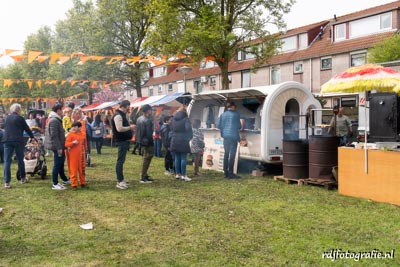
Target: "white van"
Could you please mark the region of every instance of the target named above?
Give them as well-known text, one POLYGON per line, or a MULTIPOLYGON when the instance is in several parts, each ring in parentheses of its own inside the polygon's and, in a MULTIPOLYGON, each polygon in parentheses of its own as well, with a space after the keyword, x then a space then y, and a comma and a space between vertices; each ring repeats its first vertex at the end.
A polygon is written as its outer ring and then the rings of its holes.
POLYGON ((205 141, 206 145, 204 155, 203 168, 215 169, 222 170, 223 152, 223 143, 218 126, 218 118, 224 111, 224 105, 227 99, 234 100, 241 118, 242 124, 241 139, 238 156, 240 158, 268 163, 282 163, 283 154, 282 150, 283 128, 283 116, 293 115, 293 126, 298 138, 302 139, 306 139, 306 131, 301 126, 308 128, 305 116, 295 117, 298 115, 306 115, 309 110, 314 109, 321 109, 321 104, 304 85, 292 81, 275 85, 226 90, 202 92, 198 94, 193 95, 193 100, 189 109, 189 116, 192 122, 195 119, 200 119, 202 131, 205 137, 205 141))

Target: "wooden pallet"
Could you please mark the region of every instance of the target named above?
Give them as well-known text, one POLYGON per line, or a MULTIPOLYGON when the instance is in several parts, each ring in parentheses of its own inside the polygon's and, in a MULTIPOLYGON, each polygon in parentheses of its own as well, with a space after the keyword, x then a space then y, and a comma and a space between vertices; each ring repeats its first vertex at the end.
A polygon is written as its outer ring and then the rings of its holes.
POLYGON ((323 186, 325 189, 330 190, 331 190, 338 187, 336 186, 338 185, 336 181, 328 179, 316 178, 307 178, 309 179, 304 179, 303 182, 304 185, 312 185, 323 186))
POLYGON ((298 185, 302 185, 304 180, 304 179, 287 178, 283 176, 274 176, 274 180, 278 180, 283 181, 287 184, 297 183, 298 185))

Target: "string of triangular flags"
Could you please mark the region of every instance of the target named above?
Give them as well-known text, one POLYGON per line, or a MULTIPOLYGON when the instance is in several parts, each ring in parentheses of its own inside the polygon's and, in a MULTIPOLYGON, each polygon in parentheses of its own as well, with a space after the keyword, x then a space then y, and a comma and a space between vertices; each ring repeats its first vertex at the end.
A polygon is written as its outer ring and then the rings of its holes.
POLYGON ((65 55, 61 53, 54 52, 49 55, 45 55, 43 51, 28 51, 28 55, 22 55, 23 51, 21 50, 9 49, 5 49, 4 54, 0 54, 0 58, 4 56, 9 56, 14 60, 19 62, 27 58, 27 63, 30 64, 35 61, 42 63, 48 59, 50 64, 58 63, 59 64, 63 64, 73 58, 79 57, 78 65, 82 65, 90 60, 97 61, 101 61, 107 59, 105 64, 108 65, 114 64, 118 62, 124 62, 128 64, 132 64, 144 62, 150 62, 157 66, 166 63, 166 56, 161 59, 151 55, 145 56, 135 56, 131 57, 119 56, 105 56, 87 55, 81 52, 74 52, 69 55, 65 55))
MULTIPOLYGON (((8 97, 10 98, 5 97, 4 98, 0 98, 0 102, 3 104, 13 103, 16 102, 34 101, 41 101, 46 102, 52 99, 57 99, 53 97, 52 98, 40 97, 18 97, 20 98, 12 97, 8 97)), ((80 96, 88 93, 86 92, 82 92, 63 98, 67 101, 74 99, 76 99, 80 96)))
POLYGON ((67 83, 68 83, 72 86, 76 84, 88 84, 89 88, 93 89, 98 88, 101 86, 104 87, 108 87, 119 84, 121 84, 124 82, 121 80, 117 80, 109 82, 107 81, 101 81, 95 80, 91 81, 85 80, 43 80, 23 79, 0 79, 0 81, 3 80, 3 86, 5 87, 9 87, 14 84, 25 83, 27 83, 29 89, 32 89, 34 84, 36 87, 40 89, 44 85, 63 85, 67 83))

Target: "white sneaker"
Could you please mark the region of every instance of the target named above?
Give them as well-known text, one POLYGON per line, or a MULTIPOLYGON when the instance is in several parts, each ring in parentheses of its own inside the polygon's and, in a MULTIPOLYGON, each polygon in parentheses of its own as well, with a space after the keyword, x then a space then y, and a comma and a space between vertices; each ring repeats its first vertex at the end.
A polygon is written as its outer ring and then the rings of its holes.
POLYGON ((166 175, 171 175, 172 173, 168 170, 167 170, 163 173, 166 175))
POLYGON ((177 179, 181 179, 181 175, 178 174, 174 177, 177 179))
POLYGON ((185 175, 186 176, 182 176, 181 179, 185 181, 191 181, 192 179, 185 175))
POLYGON ((116 187, 123 190, 126 189, 128 189, 128 184, 127 186, 126 182, 122 181, 121 182, 117 182, 117 183, 116 187))
POLYGON ((63 185, 59 184, 55 185, 53 185, 52 188, 54 190, 65 190, 66 189, 63 185))

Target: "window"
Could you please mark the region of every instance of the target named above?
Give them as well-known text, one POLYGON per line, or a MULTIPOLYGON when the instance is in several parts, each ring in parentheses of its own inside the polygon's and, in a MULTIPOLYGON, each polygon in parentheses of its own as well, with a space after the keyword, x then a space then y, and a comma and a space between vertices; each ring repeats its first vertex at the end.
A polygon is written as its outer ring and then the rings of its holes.
POLYGON ((149 89, 149 96, 153 96, 154 94, 153 86, 150 86, 149 89))
POLYGON ((356 107, 357 105, 357 98, 356 96, 352 96, 350 97, 342 97, 341 100, 341 106, 344 107, 356 107))
POLYGON ((163 93, 163 87, 161 83, 159 86, 158 84, 158 93, 161 94, 163 93))
POLYGON ((250 81, 250 71, 248 70, 246 70, 241 72, 241 77, 242 81, 241 86, 242 88, 249 87, 251 86, 250 81))
POLYGON ((215 66, 215 62, 212 60, 205 60, 201 62, 200 65, 200 69, 211 68, 215 66))
POLYGON ((294 65, 294 73, 303 73, 303 62, 295 62, 294 65))
POLYGON ((280 83, 280 66, 272 66, 271 69, 271 84, 276 84, 280 83))
POLYGON ((193 82, 193 86, 195 90, 196 94, 197 93, 203 92, 202 91, 201 81, 199 80, 194 80, 193 82))
POLYGON ((328 57, 330 58, 322 58, 321 61, 321 70, 325 70, 332 69, 332 58, 328 57))
POLYGON ((43 109, 47 109, 47 102, 43 101, 42 103, 42 107, 43 109))
POLYGON ((353 21, 349 23, 350 31, 350 38, 354 38, 358 37, 372 34, 380 32, 387 30, 390 30, 392 27, 392 14, 393 13, 390 12, 386 13, 357 20, 353 21))
POLYGON ((297 35, 295 36, 289 37, 282 39, 282 44, 281 51, 284 52, 294 50, 298 49, 297 48, 297 35))
POLYGON ((230 73, 229 72, 228 77, 229 83, 232 83, 232 74, 230 73))
POLYGON ((216 76, 210 76, 210 85, 216 85, 216 76))
POLYGON ((163 67, 158 67, 153 69, 153 77, 156 77, 154 78, 164 76, 166 75, 166 66, 161 66, 163 67))
POLYGON ((239 51, 238 50, 237 59, 239 61, 252 59, 256 57, 256 55, 252 53, 253 49, 253 47, 245 47, 245 48, 239 51))
POLYGON ((367 59, 366 57, 366 53, 359 53, 357 54, 353 54, 351 55, 350 64, 351 67, 358 66, 360 66, 366 64, 367 59))
POLYGON ((170 83, 168 85, 168 91, 173 91, 173 85, 174 84, 170 83))
POLYGON ((36 109, 36 101, 32 101, 31 103, 31 107, 32 109, 36 109))
POLYGON ((391 29, 392 27, 392 13, 387 13, 380 15, 380 29, 382 30, 387 29, 391 29))
POLYGON ((308 47, 308 37, 306 33, 302 33, 304 34, 300 34, 299 37, 299 49, 304 49, 308 47))
POLYGON ((335 26, 335 41, 340 40, 344 40, 346 38, 345 31, 345 24, 343 23, 344 24, 339 24, 335 26))

